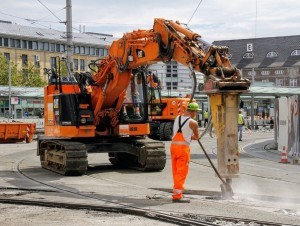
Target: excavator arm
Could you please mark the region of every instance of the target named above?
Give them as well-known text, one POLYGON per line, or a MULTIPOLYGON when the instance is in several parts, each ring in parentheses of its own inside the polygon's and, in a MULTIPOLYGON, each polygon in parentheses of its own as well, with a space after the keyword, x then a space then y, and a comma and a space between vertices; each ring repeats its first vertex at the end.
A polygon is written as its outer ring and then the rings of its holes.
POLYGON ((137 30, 126 34, 120 39, 113 42, 110 48, 108 57, 101 59, 98 66, 98 70, 94 75, 95 84, 93 88, 92 97, 92 102, 97 125, 97 115, 104 109, 111 108, 120 109, 125 97, 125 91, 129 84, 132 74, 132 69, 142 66, 151 64, 161 61, 166 62, 173 60, 187 66, 192 70, 198 71, 203 73, 208 83, 205 87, 206 90, 219 89, 248 89, 250 82, 241 78, 240 70, 232 66, 227 56, 228 48, 223 46, 215 46, 203 40, 200 35, 183 26, 178 22, 162 19, 155 19, 153 29, 147 30, 137 30))

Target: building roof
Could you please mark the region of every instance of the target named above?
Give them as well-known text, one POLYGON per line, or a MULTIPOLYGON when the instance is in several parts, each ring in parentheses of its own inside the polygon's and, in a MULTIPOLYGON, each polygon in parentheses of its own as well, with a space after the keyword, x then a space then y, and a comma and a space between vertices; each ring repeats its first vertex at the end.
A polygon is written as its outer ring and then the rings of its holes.
MULTIPOLYGON (((44 94, 44 88, 42 87, 18 87, 12 86, 11 89, 11 96, 16 97, 16 96, 29 97, 43 98, 44 94)), ((0 96, 7 97, 9 96, 9 86, 0 86, 0 96)))
POLYGON ((229 47, 229 53, 232 57, 231 60, 232 64, 241 69, 246 68, 264 68, 287 67, 291 67, 300 66, 300 55, 292 56, 291 57, 291 53, 295 50, 299 50, 300 54, 300 35, 293 36, 272 37, 249 39, 230 40, 216 41, 212 43, 215 45, 221 45, 229 47), (253 58, 247 59, 243 58, 245 53, 254 53, 253 58), (252 43, 252 51, 247 51, 247 45, 252 43), (273 57, 266 57, 268 53, 270 53, 273 52, 273 57))
MULTIPOLYGON (((259 86, 251 85, 248 93, 242 94, 242 96, 249 96, 254 95, 254 98, 258 98, 260 95, 262 98, 266 98, 266 96, 271 97, 287 96, 296 95, 300 95, 300 89, 298 88, 273 87, 271 86, 259 86)), ((43 98, 44 94, 44 88, 42 87, 18 87, 12 86, 11 89, 11 96, 15 97, 17 96, 26 97, 30 97, 43 98)), ((189 94, 189 92, 181 92, 173 90, 171 93, 166 91, 162 92, 162 96, 169 96, 178 97, 181 93, 184 97, 185 94, 189 94)), ((9 95, 9 86, 0 86, 0 97, 8 97, 9 95)), ((195 96, 196 100, 207 96, 208 95, 204 92, 199 92, 201 93, 196 92, 195 96)))
POLYGON ((249 90, 250 90, 249 94, 259 95, 262 96, 266 95, 271 96, 287 96, 296 95, 300 95, 300 91, 299 87, 295 87, 291 88, 283 87, 265 86, 250 86, 249 90))
MULTIPOLYGON (((66 43, 66 32, 61 31, 52 29, 46 29, 15 24, 7 23, 0 22, 0 36, 5 37, 10 37, 15 38, 17 37, 21 39, 40 40, 51 42, 55 42, 66 43)), ((78 33, 73 32, 73 44, 86 44, 104 46, 110 45, 116 39, 112 35, 93 33, 92 32, 78 33)))

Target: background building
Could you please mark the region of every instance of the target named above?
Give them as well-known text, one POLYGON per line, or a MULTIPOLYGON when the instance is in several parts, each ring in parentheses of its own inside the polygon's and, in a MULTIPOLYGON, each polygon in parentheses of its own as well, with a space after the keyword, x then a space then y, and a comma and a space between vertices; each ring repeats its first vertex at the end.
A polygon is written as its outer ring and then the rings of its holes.
MULTIPOLYGON (((14 24, 4 21, 0 21, 0 53, 7 59, 16 63, 19 70, 31 63, 35 67, 40 69, 40 73, 45 76, 43 70, 45 68, 55 67, 57 64, 57 57, 66 57, 66 32, 59 31, 51 29, 45 29, 20 25, 14 24)), ((94 33, 86 32, 81 33, 73 33, 73 59, 74 71, 88 71, 88 64, 95 60, 107 55, 109 46, 114 39, 112 35, 94 33)))
POLYGON ((274 98, 286 95, 286 96, 299 93, 300 81, 300 35, 294 36, 273 37, 249 39, 216 41, 212 43, 215 45, 229 46, 229 52, 228 56, 230 59, 232 64, 241 70, 243 77, 249 79, 252 83, 250 88, 251 94, 241 95, 242 102, 240 107, 244 109, 247 115, 253 115, 259 118, 274 117, 274 98), (251 113, 251 107, 254 112, 251 113))
POLYGON ((230 50, 228 57, 230 58, 233 65, 242 70, 243 77, 251 80, 254 84, 267 83, 272 86, 281 87, 300 87, 300 36, 270 37, 266 38, 246 39, 237 40, 217 41, 212 44, 228 46, 230 50))

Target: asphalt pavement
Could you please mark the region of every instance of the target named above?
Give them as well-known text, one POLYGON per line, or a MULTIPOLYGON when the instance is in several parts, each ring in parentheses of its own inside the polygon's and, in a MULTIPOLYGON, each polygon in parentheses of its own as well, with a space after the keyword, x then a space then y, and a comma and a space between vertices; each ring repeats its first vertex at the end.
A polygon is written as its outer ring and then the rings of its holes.
MULTIPOLYGON (((65 202, 91 204, 98 205, 114 205, 114 202, 154 210, 181 213, 213 215, 221 215, 229 217, 236 217, 269 221, 273 221, 286 223, 294 225, 300 225, 300 209, 299 205, 295 206, 296 215, 285 214, 284 209, 284 204, 280 207, 260 201, 260 202, 252 198, 242 198, 238 195, 228 200, 222 198, 219 185, 220 183, 215 177, 213 172, 203 154, 199 154, 199 146, 195 143, 192 144, 192 160, 200 160, 191 166, 190 183, 187 187, 186 196, 191 199, 191 203, 186 204, 178 203, 172 203, 171 198, 171 191, 170 187, 165 185, 164 181, 171 183, 168 178, 171 174, 169 165, 161 172, 145 174, 128 171, 112 172, 110 166, 103 165, 104 171, 102 172, 95 170, 89 175, 78 177, 63 177, 40 168, 39 158, 35 155, 36 141, 31 144, 15 144, 15 146, 8 144, 1 144, 1 151, 2 163, 0 169, 1 176, 0 181, 0 197, 4 195, 10 188, 16 188, 20 186, 27 189, 46 189, 45 192, 33 192, 17 195, 13 198, 20 199, 32 199, 59 202, 65 202), (72 188, 72 190, 88 194, 98 195, 102 200, 82 199, 67 193, 55 193, 47 192, 48 187, 38 183, 27 183, 25 177, 17 173, 16 167, 17 163, 12 159, 16 156, 21 156, 23 160, 18 163, 20 170, 26 174, 33 176, 37 181, 44 181, 55 186, 72 188), (195 178, 206 186, 199 190, 198 184, 194 185, 191 182, 195 178), (115 181, 110 178, 122 178, 122 181, 115 181), (143 179, 145 183, 138 184, 143 179), (12 154, 6 155, 10 150, 12 154), (28 151, 31 147, 33 151, 28 151), (278 213, 282 210, 282 215, 278 213)), ((254 132, 250 135, 245 130, 243 141, 239 143, 241 158, 241 166, 244 162, 242 173, 247 167, 251 168, 252 161, 258 162, 262 159, 275 162, 280 160, 280 152, 269 149, 274 143, 272 131, 266 132, 254 132)), ((202 141, 216 164, 215 150, 216 146, 215 139, 205 135, 202 141)), ((165 142, 167 151, 168 151, 170 142, 165 142)), ((9 191, 14 194, 21 191, 9 191)), ((269 167, 266 163, 265 167, 269 167)))

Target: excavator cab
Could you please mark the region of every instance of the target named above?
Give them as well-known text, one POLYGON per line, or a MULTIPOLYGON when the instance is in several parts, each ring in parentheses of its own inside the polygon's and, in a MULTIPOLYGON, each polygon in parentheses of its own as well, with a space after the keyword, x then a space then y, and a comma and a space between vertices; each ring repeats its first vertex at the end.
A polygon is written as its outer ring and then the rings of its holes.
POLYGON ((163 109, 165 106, 165 104, 162 104, 161 97, 161 88, 159 87, 150 87, 150 90, 149 88, 148 92, 149 93, 148 98, 149 107, 148 108, 149 112, 149 116, 161 116, 162 114, 163 109))
POLYGON ((142 72, 134 72, 129 86, 127 87, 126 91, 125 100, 124 100, 120 116, 120 122, 125 124, 132 123, 142 123, 147 122, 148 118, 147 101, 147 86, 146 88, 144 73, 142 72))

